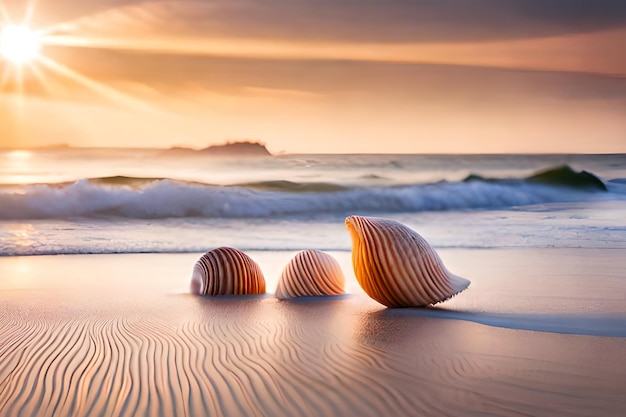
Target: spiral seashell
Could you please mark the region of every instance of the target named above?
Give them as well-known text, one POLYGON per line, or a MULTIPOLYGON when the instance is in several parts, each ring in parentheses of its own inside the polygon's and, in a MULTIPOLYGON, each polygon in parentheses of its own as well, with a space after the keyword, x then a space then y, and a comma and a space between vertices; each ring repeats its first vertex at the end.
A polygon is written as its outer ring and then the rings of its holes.
POLYGON ((191 292, 200 295, 230 295, 265 294, 265 280, 259 265, 244 253, 236 249, 228 247, 219 247, 204 254, 196 263, 193 270, 191 282, 191 292))
POLYGON ((360 285, 370 297, 388 307, 421 307, 437 303, 448 299, 467 288, 470 281, 452 274, 446 269, 438 255, 423 237, 411 229, 395 221, 385 219, 355 216, 351 216, 346 219, 346 225, 352 239, 352 259, 355 275, 360 285))
POLYGON ((305 250, 296 254, 285 267, 280 277, 278 285, 275 294, 277 298, 282 299, 307 296, 322 296, 339 295, 344 293, 344 287, 345 279, 339 263, 330 255, 317 250, 305 250))

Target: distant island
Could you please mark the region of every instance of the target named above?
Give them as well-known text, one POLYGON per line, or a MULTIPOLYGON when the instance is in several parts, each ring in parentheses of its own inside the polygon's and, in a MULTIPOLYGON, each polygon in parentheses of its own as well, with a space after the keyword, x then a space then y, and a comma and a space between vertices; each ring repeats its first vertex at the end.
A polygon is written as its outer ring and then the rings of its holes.
POLYGON ((45 149, 67 149, 72 147, 70 144, 66 143, 55 143, 53 144, 47 145, 33 146, 32 149, 45 149))
POLYGON ((251 141, 230 141, 224 144, 213 145, 203 149, 199 150, 199 152, 215 155, 226 156, 271 156, 271 154, 263 143, 251 141))

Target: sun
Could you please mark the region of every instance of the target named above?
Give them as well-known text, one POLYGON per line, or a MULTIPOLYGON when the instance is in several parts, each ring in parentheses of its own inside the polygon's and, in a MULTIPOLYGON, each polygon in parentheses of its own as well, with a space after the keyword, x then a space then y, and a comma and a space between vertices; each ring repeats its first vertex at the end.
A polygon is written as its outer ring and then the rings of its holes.
POLYGON ((40 35, 36 32, 25 26, 11 25, 4 28, 0 36, 0 53, 4 59, 16 64, 25 64, 37 58, 41 47, 40 35))

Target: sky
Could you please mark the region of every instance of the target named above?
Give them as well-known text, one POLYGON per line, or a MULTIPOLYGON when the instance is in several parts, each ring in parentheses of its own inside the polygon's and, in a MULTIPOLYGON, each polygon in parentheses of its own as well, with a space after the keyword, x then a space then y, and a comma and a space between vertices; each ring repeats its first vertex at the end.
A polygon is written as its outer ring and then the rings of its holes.
POLYGON ((272 152, 303 153, 619 153, 626 149, 626 0, 177 0, 173 1, 83 0, 0 0, 2 26, 21 22, 42 33, 43 46, 39 58, 21 66, 1 58, 0 147, 18 148, 47 145, 160 147, 181 146, 201 148, 228 140, 262 140, 272 152))

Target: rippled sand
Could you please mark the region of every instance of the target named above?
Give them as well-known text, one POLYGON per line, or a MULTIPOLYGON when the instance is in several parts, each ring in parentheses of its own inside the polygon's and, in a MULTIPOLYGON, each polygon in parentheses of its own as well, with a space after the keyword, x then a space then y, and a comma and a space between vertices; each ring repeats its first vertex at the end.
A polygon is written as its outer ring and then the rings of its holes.
MULTIPOLYGON (((125 255, 0 258, 0 416, 387 416, 396 415, 439 416, 626 416, 626 250, 549 250, 448 250, 439 252, 452 271, 472 279, 470 289, 435 309, 388 310, 367 298, 357 285, 349 267, 349 253, 336 253, 346 273, 349 295, 326 300, 278 301, 271 296, 210 299, 185 294, 193 265, 199 255, 125 255)), ((262 266, 272 292, 281 269, 294 253, 266 252, 249 254, 262 266)))

